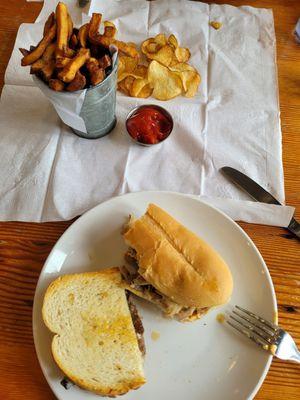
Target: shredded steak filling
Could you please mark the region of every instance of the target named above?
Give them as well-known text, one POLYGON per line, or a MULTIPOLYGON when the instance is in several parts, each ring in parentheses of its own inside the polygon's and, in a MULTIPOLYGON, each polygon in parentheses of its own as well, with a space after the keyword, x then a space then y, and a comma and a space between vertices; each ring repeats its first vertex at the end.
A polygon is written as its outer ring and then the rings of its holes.
POLYGON ((181 321, 196 319, 207 312, 209 308, 184 307, 174 302, 158 291, 141 276, 138 271, 138 266, 136 252, 133 248, 129 248, 125 255, 125 259, 128 263, 127 265, 120 267, 120 271, 123 277, 130 286, 136 291, 140 292, 140 296, 157 305, 164 313, 166 317, 175 318, 181 321))
POLYGON ((127 291, 127 299, 133 323, 136 333, 139 349, 144 357, 146 353, 146 349, 143 335, 144 333, 144 328, 136 307, 134 303, 132 302, 130 294, 127 291))

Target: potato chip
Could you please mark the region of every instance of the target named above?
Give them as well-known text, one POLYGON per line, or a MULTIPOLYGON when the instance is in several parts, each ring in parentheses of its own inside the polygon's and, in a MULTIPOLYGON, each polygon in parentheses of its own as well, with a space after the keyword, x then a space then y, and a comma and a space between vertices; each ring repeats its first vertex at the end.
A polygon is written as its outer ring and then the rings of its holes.
POLYGON ((123 80, 122 81, 118 83, 118 90, 119 90, 125 94, 125 95, 130 96, 130 94, 125 86, 125 79, 123 80))
POLYGON ((131 89, 132 85, 135 80, 135 78, 131 76, 129 76, 125 78, 124 81, 124 85, 129 94, 130 94, 131 89))
POLYGON ((124 79, 134 71, 137 66, 138 62, 137 58, 133 58, 128 56, 121 56, 119 57, 118 74, 118 78, 117 80, 118 82, 123 80, 124 79))
POLYGON ((175 55, 176 57, 179 62, 187 62, 189 59, 191 55, 189 49, 185 48, 183 48, 179 47, 175 49, 175 55))
POLYGON ((156 53, 152 55, 152 59, 157 61, 166 66, 169 66, 172 61, 174 57, 174 52, 173 48, 169 45, 165 45, 156 53))
POLYGON ((139 93, 138 97, 141 98, 149 98, 147 97, 151 96, 152 92, 153 92, 153 88, 151 87, 149 83, 146 85, 145 85, 139 93))
POLYGON ((198 73, 194 73, 191 71, 187 71, 182 73, 182 74, 186 74, 190 73, 189 77, 187 78, 185 78, 185 84, 187 88, 187 90, 185 94, 184 93, 185 97, 194 97, 196 94, 198 90, 198 87, 201 81, 201 78, 199 74, 198 73), (193 77, 192 75, 193 73, 193 77))
POLYGON ((115 26, 112 22, 108 21, 104 21, 104 36, 114 38, 117 32, 117 30, 115 26))
POLYGON ((135 79, 131 87, 130 94, 133 97, 144 98, 149 97, 152 91, 152 90, 147 79, 135 79))
POLYGON ((201 80, 200 76, 196 70, 196 69, 186 63, 177 63, 170 67, 169 67, 171 71, 177 74, 181 79, 184 91, 186 92, 184 97, 193 97, 196 93, 201 80))
POLYGON ((179 47, 178 41, 177 41, 176 37, 172 34, 171 34, 168 39, 168 43, 176 49, 178 47, 179 47))
POLYGON ((148 70, 147 66, 143 65, 138 65, 133 72, 133 73, 132 77, 133 76, 137 78, 145 78, 147 76, 148 70))
POLYGON ((171 70, 172 71, 176 71, 180 72, 185 71, 191 71, 198 72, 193 67, 186 63, 180 63, 178 62, 169 67, 171 70))
POLYGON ((161 47, 166 45, 167 43, 167 39, 165 35, 166 34, 159 33, 161 34, 156 35, 154 39, 155 42, 161 46, 161 47))
POLYGON ((123 65, 122 66, 126 72, 131 72, 137 67, 138 61, 137 59, 132 57, 126 56, 120 56, 119 59, 119 63, 123 65))
POLYGON ((147 46, 152 43, 156 44, 153 38, 150 38, 148 39, 143 42, 142 42, 141 46, 141 50, 143 54, 147 55, 148 53, 147 46))
POLYGON ((151 87, 153 87, 153 97, 159 100, 168 100, 173 98, 181 94, 182 90, 182 83, 180 77, 176 73, 171 71, 165 66, 154 60, 150 64, 148 70, 148 79, 151 87))
POLYGON ((130 73, 125 72, 121 73, 118 71, 117 83, 118 82, 119 82, 123 81, 126 77, 130 76, 130 73))
MULTIPOLYGON (((198 82, 198 84, 200 83, 198 78, 197 77, 199 76, 196 72, 188 70, 186 71, 179 72, 177 73, 180 78, 181 78, 184 91, 188 93, 189 89, 193 82, 198 82)), ((193 90, 189 91, 192 92, 192 91, 193 90)), ((188 95, 187 97, 189 97, 188 95)))
POLYGON ((178 61, 175 55, 174 53, 174 55, 170 64, 169 63, 169 68, 170 68, 178 64, 178 61))
POLYGON ((104 27, 111 27, 116 28, 114 23, 110 21, 104 21, 104 27))
POLYGON ((132 72, 128 72, 124 70, 120 70, 122 71, 118 73, 118 82, 122 81, 129 76, 130 76, 137 79, 141 79, 146 78, 148 70, 146 66, 142 65, 138 65, 132 72))
POLYGON ((132 42, 127 42, 129 43, 126 43, 128 49, 131 49, 131 51, 136 53, 136 55, 132 56, 132 55, 130 56, 138 59, 140 58, 140 55, 137 49, 137 45, 136 44, 132 42))
POLYGON ((136 43, 132 42, 127 42, 127 45, 131 47, 136 48, 137 47, 136 43))
POLYGON ((159 44, 154 42, 150 42, 146 47, 147 53, 156 53, 159 49, 160 48, 159 44))

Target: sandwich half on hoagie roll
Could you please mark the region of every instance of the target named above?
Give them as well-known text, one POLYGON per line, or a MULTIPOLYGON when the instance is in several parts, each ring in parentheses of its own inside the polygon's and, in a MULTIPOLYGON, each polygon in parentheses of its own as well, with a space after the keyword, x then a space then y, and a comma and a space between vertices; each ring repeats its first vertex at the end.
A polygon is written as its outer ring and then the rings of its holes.
POLYGON ((177 221, 165 211, 154 204, 150 204, 145 214, 139 220, 131 216, 124 230, 123 236, 129 248, 125 255, 126 265, 120 268, 121 272, 129 290, 135 294, 156 304, 163 312, 166 317, 173 318, 182 321, 192 321, 201 317, 212 307, 226 303, 230 298, 233 287, 232 275, 228 266, 218 253, 207 243, 177 221))

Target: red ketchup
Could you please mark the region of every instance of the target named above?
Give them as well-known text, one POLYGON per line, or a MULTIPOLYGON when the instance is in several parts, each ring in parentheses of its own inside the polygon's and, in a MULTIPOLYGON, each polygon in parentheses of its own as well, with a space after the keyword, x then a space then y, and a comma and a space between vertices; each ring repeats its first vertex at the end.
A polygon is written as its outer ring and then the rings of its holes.
POLYGON ((161 107, 154 105, 146 105, 138 108, 130 115, 126 122, 126 127, 128 132, 133 139, 143 144, 156 144, 162 141, 168 137, 171 132, 173 128, 173 121, 171 115, 165 110, 161 107))

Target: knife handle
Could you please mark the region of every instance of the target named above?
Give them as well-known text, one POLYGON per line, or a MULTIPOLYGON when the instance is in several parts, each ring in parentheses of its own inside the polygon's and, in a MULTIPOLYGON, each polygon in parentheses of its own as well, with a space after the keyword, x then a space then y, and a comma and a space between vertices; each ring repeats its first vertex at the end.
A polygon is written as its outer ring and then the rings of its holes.
POLYGON ((300 224, 294 219, 296 218, 292 218, 289 225, 288 224, 288 228, 299 240, 300 238, 300 224))

